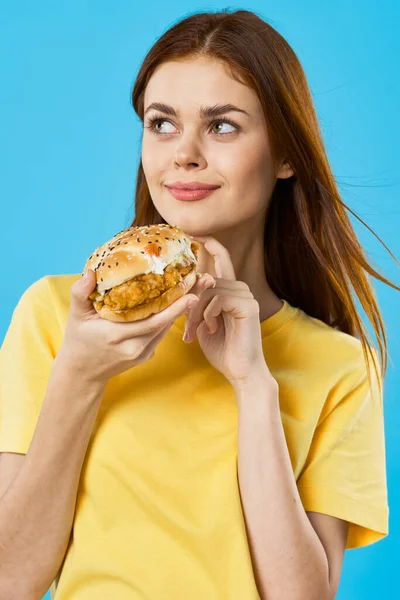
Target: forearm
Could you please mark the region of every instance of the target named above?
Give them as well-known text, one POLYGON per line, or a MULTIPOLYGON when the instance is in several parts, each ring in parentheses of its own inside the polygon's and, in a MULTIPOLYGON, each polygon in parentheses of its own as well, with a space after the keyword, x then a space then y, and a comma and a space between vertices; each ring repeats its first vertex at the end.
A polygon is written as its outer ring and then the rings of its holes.
POLYGON ((238 452, 238 470, 239 484, 244 514, 257 585, 262 600, 326 600, 330 599, 329 586, 329 568, 326 553, 304 510, 298 493, 284 434, 279 407, 278 392, 270 394, 265 391, 269 386, 262 379, 243 386, 236 391, 239 413, 238 452))
POLYGON ((11 597, 17 588, 21 591, 20 598, 30 597, 31 592, 44 595, 55 576, 63 560, 68 543, 73 519, 80 473, 96 416, 104 390, 103 386, 89 386, 74 378, 62 365, 54 365, 33 438, 20 470, 0 500, 0 598, 11 597))

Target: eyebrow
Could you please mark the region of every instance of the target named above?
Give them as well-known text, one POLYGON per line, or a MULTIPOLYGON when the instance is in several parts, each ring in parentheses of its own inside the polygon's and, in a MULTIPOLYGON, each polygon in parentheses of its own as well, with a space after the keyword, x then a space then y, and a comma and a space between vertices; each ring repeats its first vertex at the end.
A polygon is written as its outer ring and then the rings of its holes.
MULTIPOLYGON (((199 109, 199 114, 202 119, 210 118, 218 116, 227 112, 231 112, 233 111, 242 113, 249 117, 250 117, 248 112, 232 104, 224 104, 226 105, 202 106, 199 109)), ((166 104, 157 102, 152 102, 147 108, 144 113, 144 117, 151 109, 157 110, 165 114, 176 117, 179 117, 180 113, 171 106, 166 104)))

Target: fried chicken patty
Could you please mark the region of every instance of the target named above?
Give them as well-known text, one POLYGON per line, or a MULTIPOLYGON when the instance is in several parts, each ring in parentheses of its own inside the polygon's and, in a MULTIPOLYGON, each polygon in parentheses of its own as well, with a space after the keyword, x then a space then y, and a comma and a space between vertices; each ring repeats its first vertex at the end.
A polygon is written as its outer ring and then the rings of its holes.
POLYGON ((105 305, 113 310, 122 310, 134 308, 141 304, 145 305, 179 283, 188 273, 194 269, 195 265, 193 263, 188 266, 177 264, 173 266, 169 265, 166 267, 163 274, 150 273, 137 276, 107 291, 102 300, 95 300, 97 292, 93 292, 89 297, 94 303, 96 310, 100 310, 105 305))

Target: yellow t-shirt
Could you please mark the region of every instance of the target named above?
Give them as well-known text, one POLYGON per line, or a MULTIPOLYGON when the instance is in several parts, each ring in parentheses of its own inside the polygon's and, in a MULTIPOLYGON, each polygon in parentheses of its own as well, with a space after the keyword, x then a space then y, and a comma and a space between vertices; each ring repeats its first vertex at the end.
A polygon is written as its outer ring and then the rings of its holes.
MULTIPOLYGON (((149 361, 109 380, 82 468, 72 533, 55 595, 55 600, 166 600, 243 600, 258 599, 244 523, 237 478, 237 406, 233 389, 224 377, 209 364, 196 340, 188 345, 181 341, 186 315, 178 318, 149 361)), ((296 482, 305 510, 328 514, 349 521, 348 549, 372 544, 388 534, 388 521, 383 404, 375 378, 371 394, 360 341, 321 322, 285 302, 280 311, 261 323, 264 353, 269 369, 278 382, 282 420, 296 482)), ((69 307, 71 285, 80 275, 45 276, 32 284, 23 294, 15 309, 0 354, 0 451, 26 453, 31 442, 54 359, 62 343, 69 307)))

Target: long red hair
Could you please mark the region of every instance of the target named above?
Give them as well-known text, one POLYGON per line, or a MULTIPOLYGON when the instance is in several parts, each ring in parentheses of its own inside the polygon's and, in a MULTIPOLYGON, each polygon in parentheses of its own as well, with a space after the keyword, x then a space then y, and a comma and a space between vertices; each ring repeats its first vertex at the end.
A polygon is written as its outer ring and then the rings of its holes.
MULTIPOLYGON (((145 88, 155 69, 164 62, 206 57, 223 62, 232 78, 252 88, 257 94, 263 109, 268 129, 273 160, 277 162, 284 157, 295 173, 293 177, 277 180, 269 203, 264 236, 265 260, 265 274, 269 285, 276 295, 330 326, 360 339, 365 359, 372 355, 379 383, 387 371, 387 341, 384 325, 369 274, 395 289, 400 290, 371 266, 350 222, 346 209, 371 231, 399 264, 397 260, 380 238, 342 201, 327 156, 311 95, 303 69, 293 49, 276 30, 250 10, 196 13, 178 22, 164 33, 151 48, 142 63, 132 90, 132 106, 143 123, 145 88), (376 351, 363 321, 358 313, 352 290, 356 294, 372 326, 379 345, 380 361, 379 367, 373 355, 376 351)), ((135 195, 135 217, 130 226, 166 223, 153 205, 140 160, 135 195)))

